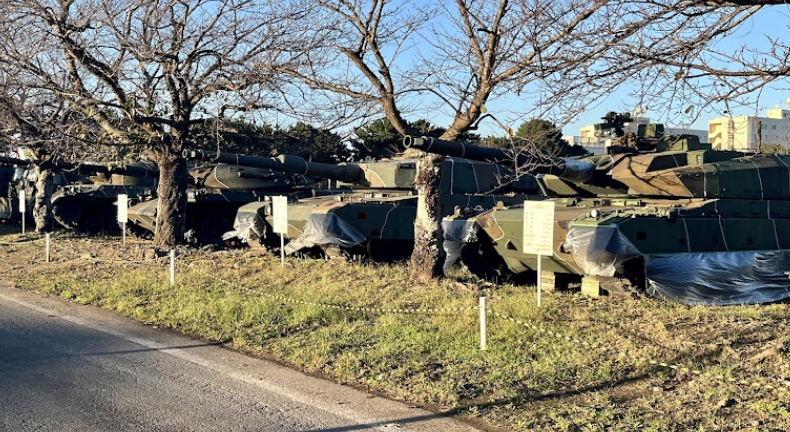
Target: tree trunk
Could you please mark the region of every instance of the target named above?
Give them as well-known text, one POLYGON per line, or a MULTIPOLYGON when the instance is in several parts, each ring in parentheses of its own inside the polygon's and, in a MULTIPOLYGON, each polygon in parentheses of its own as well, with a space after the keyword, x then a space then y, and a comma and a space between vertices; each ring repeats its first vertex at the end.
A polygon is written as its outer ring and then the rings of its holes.
POLYGON ((51 199, 54 187, 53 176, 53 170, 46 168, 42 168, 37 166, 35 170, 36 176, 35 181, 34 196, 33 217, 35 224, 35 231, 40 234, 52 231, 54 222, 51 199))
POLYGON ((157 154, 157 162, 159 170, 159 181, 157 190, 158 200, 154 241, 154 245, 160 247, 168 247, 184 243, 184 238, 186 222, 186 205, 187 201, 186 190, 188 175, 185 159, 177 155, 167 152, 157 154))
POLYGON ((443 247, 443 234, 440 221, 443 216, 441 209, 440 171, 444 156, 432 154, 425 154, 418 162, 415 184, 418 194, 418 201, 417 216, 415 220, 414 249, 411 259, 411 279, 418 282, 425 282, 442 276, 445 253, 443 247))

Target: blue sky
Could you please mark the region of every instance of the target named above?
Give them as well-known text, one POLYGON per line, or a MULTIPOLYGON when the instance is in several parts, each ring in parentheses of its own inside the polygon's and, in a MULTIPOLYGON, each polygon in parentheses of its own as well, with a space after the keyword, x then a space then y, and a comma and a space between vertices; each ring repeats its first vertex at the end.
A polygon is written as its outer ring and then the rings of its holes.
MULTIPOLYGON (((753 48, 768 47, 767 37, 774 37, 781 42, 790 42, 790 5, 765 7, 757 13, 748 24, 740 28, 736 33, 717 44, 716 49, 732 51, 744 45, 753 48)), ((563 127, 563 134, 577 136, 581 127, 601 122, 600 118, 610 111, 633 113, 638 101, 628 94, 639 90, 633 86, 625 85, 606 98, 592 104, 587 111, 563 127)), ((752 94, 736 101, 737 109, 731 106, 733 115, 765 115, 765 109, 777 107, 787 108, 790 95, 790 79, 784 78, 771 83, 761 94, 752 94)), ((671 127, 685 127, 693 129, 707 129, 708 120, 722 116, 723 106, 714 106, 702 111, 694 122, 690 124, 678 123, 682 117, 676 113, 649 111, 642 114, 655 122, 661 122, 671 127)), ((499 120, 515 128, 521 123, 512 113, 519 111, 519 104, 527 104, 514 97, 508 97, 501 100, 492 100, 487 104, 489 112, 497 116, 499 120)), ((502 130, 494 121, 484 120, 479 131, 484 136, 493 134, 502 135, 502 130)), ((434 123, 441 125, 445 123, 438 114, 434 113, 435 119, 425 116, 434 123)))
MULTIPOLYGON (((733 50, 743 45, 756 48, 768 46, 768 37, 773 37, 784 43, 790 42, 790 5, 765 7, 754 16, 749 24, 742 27, 733 35, 727 38, 716 46, 721 50, 733 50)), ((787 108, 790 95, 790 79, 784 78, 771 83, 762 94, 752 94, 737 101, 742 106, 732 109, 734 115, 765 115, 765 109, 777 107, 787 108)), ((628 92, 633 89, 624 88, 597 104, 598 108, 587 112, 576 120, 563 128, 563 132, 568 135, 576 135, 581 127, 598 122, 607 111, 632 112, 637 102, 628 96, 628 92)), ((689 125, 669 125, 674 127, 685 126, 695 129, 707 129, 708 120, 721 116, 724 106, 715 106, 702 112, 697 120, 689 125)), ((676 117, 670 113, 660 112, 648 112, 643 115, 655 121, 666 123, 668 118, 676 117)))

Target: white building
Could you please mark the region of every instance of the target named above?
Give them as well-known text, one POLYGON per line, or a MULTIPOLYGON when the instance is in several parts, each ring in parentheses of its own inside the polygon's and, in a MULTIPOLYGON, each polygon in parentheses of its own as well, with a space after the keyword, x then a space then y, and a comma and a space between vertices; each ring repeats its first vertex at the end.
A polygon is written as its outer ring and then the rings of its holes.
MULTIPOLYGON (((605 152, 605 147, 611 143, 611 137, 607 135, 602 136, 596 133, 595 125, 589 125, 581 128, 578 136, 563 136, 570 144, 583 146, 593 153, 601 153, 605 152)), ((704 143, 708 142, 708 131, 704 130, 681 128, 674 128, 665 126, 664 131, 665 134, 688 134, 698 136, 700 141, 704 143)), ((633 121, 625 124, 624 129, 626 133, 631 132, 636 132, 638 125, 650 123, 650 119, 646 117, 635 117, 633 121)))
POLYGON ((750 152, 757 152, 760 146, 780 146, 790 151, 790 110, 777 107, 766 111, 766 117, 747 116, 729 117, 720 117, 709 121, 709 131, 710 141, 714 149, 731 150, 750 152))

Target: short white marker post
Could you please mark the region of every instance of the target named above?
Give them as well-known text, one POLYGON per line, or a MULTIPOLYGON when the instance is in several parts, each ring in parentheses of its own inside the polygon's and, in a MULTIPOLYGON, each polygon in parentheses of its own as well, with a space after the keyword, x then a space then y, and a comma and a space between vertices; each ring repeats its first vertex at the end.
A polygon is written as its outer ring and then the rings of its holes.
POLYGON ((176 260, 175 262, 176 255, 176 251, 173 249, 171 249, 170 254, 170 278, 171 286, 175 286, 176 276, 176 260))
POLYGON ((126 237, 125 232, 126 224, 128 220, 128 194, 119 194, 117 197, 117 221, 121 224, 122 232, 122 245, 125 246, 125 239, 126 237))
POLYGON ((51 235, 50 233, 46 233, 46 245, 45 249, 46 253, 46 261, 48 264, 51 260, 51 249, 50 247, 51 235))
POLYGON ((487 314, 486 297, 482 295, 479 299, 480 328, 480 350, 486 350, 487 346, 487 314))
POLYGON ((542 256, 539 252, 537 255, 537 307, 539 308, 541 307, 542 287, 542 256))
POLYGON ((22 234, 25 235, 25 227, 26 201, 25 190, 19 190, 19 196, 18 194, 19 202, 19 211, 21 215, 22 223, 22 234))
POLYGON ((287 196, 272 196, 273 232, 280 234, 281 246, 280 250, 281 254, 281 268, 284 268, 284 261, 285 257, 284 246, 284 237, 288 231, 287 204, 287 196))

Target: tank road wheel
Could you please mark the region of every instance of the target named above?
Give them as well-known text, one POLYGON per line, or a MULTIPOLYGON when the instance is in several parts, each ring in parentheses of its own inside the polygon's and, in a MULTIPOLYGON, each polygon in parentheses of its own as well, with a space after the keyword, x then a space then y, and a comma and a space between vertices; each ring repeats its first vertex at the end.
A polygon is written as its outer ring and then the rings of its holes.
POLYGON ((148 240, 153 240, 154 236, 153 232, 146 230, 132 223, 127 223, 126 225, 127 233, 137 238, 148 240))
POLYGON ((81 231, 90 235, 96 235, 104 233, 106 228, 105 218, 103 214, 99 213, 88 213, 84 214, 80 220, 80 227, 79 225, 81 231))
POLYGON ((367 255, 372 261, 379 262, 392 262, 405 261, 411 256, 414 246, 413 240, 368 240, 366 248, 367 255))
POLYGON ((460 257, 461 261, 472 274, 482 279, 498 282, 504 282, 511 279, 512 274, 507 267, 506 263, 496 251, 490 240, 487 236, 480 235, 477 241, 465 244, 462 249, 460 257))
POLYGON ((221 245, 223 242, 222 235, 230 230, 231 224, 223 217, 217 214, 208 214, 200 221, 196 231, 198 243, 206 245, 221 245))
POLYGON ((639 297, 646 287, 646 279, 644 273, 644 267, 645 265, 643 256, 625 261, 619 271, 620 277, 608 278, 601 282, 601 288, 605 290, 609 296, 620 297, 635 298, 639 297))
POLYGON ((53 216, 57 222, 65 228, 72 230, 81 228, 79 223, 82 216, 82 211, 78 203, 72 199, 62 198, 53 203, 53 216))

